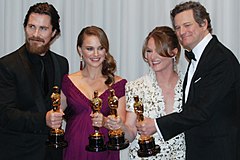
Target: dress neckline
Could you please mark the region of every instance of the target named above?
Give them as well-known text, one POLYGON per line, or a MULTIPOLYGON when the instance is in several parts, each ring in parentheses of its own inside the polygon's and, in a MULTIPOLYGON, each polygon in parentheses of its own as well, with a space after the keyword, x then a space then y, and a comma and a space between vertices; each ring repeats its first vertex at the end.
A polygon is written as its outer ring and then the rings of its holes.
MULTIPOLYGON (((84 95, 86 94, 83 94, 83 92, 77 88, 68 76, 65 77, 67 77, 67 81, 69 81, 69 82, 73 87, 73 88, 77 94, 81 96, 83 98, 85 99, 83 100, 90 101, 92 100, 90 99, 89 98, 84 95)), ((108 95, 109 89, 107 89, 99 95, 99 98, 103 99, 104 98, 107 93, 108 95)), ((116 88, 115 87, 118 83, 122 83, 126 80, 124 79, 122 79, 116 82, 112 85, 112 88, 116 88)))

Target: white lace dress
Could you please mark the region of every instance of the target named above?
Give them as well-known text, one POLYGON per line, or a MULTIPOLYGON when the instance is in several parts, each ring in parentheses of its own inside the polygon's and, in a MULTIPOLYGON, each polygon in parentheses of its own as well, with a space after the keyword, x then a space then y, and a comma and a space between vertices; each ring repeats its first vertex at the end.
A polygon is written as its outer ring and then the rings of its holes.
MULTIPOLYGON (((126 84, 127 111, 135 112, 133 106, 134 101, 133 96, 138 95, 143 104, 144 108, 144 117, 157 118, 166 115, 164 109, 165 107, 161 89, 158 85, 156 79, 155 73, 151 68, 148 74, 134 81, 131 81, 126 84)), ((139 133, 134 140, 130 145, 129 150, 129 159, 138 160, 138 159, 161 160, 185 160, 185 149, 186 151, 184 133, 180 134, 167 141, 162 140, 156 132, 153 136, 155 140, 155 144, 160 146, 160 152, 155 156, 145 158, 141 158, 137 156, 137 151, 139 147, 138 143, 139 133)), ((182 74, 178 74, 180 78, 179 79, 175 87, 174 108, 173 112, 177 112, 181 111, 182 101, 182 90, 183 78, 182 74)))

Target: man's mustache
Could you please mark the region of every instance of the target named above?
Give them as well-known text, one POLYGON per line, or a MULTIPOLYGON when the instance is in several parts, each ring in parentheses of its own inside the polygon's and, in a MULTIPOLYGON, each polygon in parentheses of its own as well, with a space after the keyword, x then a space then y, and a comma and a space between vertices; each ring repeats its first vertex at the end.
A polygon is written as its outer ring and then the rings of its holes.
POLYGON ((29 40, 43 42, 44 43, 45 42, 44 39, 37 37, 33 37, 29 38, 29 40))

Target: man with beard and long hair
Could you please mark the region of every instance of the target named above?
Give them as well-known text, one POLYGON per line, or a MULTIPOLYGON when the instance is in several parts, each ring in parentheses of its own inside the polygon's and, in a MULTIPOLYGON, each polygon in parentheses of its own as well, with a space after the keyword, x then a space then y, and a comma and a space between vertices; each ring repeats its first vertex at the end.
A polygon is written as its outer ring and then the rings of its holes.
POLYGON ((53 91, 53 86, 58 85, 61 89, 61 83, 63 75, 67 74, 69 69, 67 59, 51 51, 50 50, 50 46, 55 39, 60 35, 59 14, 52 4, 45 3, 38 3, 30 7, 24 21, 24 28, 26 39, 26 43, 15 51, 5 56, 0 59, 0 143, 0 159, 12 159, 10 160, 21 159, 27 160, 62 159, 61 150, 48 148, 46 144, 49 132, 51 128, 55 129, 61 127, 63 112, 53 112, 51 105, 51 100, 50 96, 53 91))

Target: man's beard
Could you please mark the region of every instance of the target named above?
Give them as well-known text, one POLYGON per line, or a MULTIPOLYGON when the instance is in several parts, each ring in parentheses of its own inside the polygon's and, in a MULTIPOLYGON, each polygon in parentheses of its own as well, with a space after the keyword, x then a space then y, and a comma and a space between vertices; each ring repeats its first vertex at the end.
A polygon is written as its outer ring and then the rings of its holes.
POLYGON ((43 39, 35 38, 28 38, 30 39, 26 40, 26 47, 29 53, 30 53, 38 55, 44 54, 49 50, 50 46, 51 43, 49 41, 47 44, 40 46, 38 46, 38 45, 34 43, 30 44, 29 41, 33 40, 37 40, 43 42, 44 44, 44 40, 43 39))

